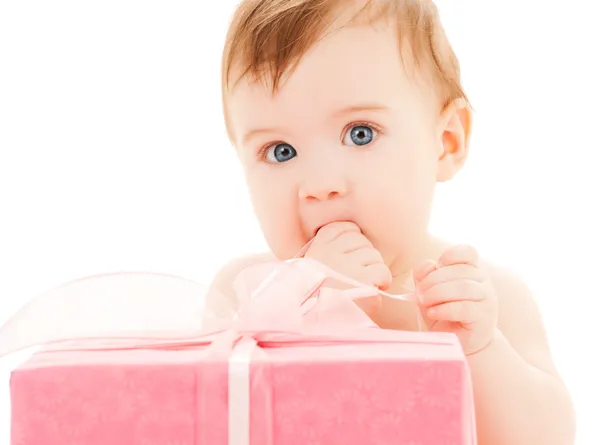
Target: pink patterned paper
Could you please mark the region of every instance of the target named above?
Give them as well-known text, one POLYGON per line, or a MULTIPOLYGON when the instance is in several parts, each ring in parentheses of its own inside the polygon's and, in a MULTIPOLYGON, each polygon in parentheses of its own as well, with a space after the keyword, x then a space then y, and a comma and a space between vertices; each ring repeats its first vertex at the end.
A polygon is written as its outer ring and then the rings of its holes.
MULTIPOLYGON (((396 332, 397 343, 362 343, 274 346, 264 345, 255 351, 251 365, 250 445, 393 445, 474 445, 472 396, 468 368, 456 337, 452 335, 396 332)), ((228 364, 226 360, 205 360, 205 347, 193 345, 119 349, 128 345, 128 340, 113 341, 113 350, 97 350, 99 341, 83 340, 53 346, 37 354, 13 372, 11 380, 12 414, 12 445, 228 445, 228 364)))

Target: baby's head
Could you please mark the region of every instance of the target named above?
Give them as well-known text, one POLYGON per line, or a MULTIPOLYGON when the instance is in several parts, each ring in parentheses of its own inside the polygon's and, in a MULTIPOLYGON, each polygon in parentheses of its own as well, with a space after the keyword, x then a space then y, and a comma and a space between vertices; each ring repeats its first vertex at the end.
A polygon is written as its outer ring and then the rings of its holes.
POLYGON ((268 244, 276 256, 283 259, 292 257, 326 223, 339 220, 354 221, 380 252, 392 270, 409 266, 413 257, 427 239, 427 231, 435 184, 452 178, 466 160, 471 118, 470 110, 460 83, 459 65, 442 29, 435 5, 429 0, 244 0, 238 8, 228 34, 223 60, 223 101, 228 132, 243 165, 252 202, 268 244))

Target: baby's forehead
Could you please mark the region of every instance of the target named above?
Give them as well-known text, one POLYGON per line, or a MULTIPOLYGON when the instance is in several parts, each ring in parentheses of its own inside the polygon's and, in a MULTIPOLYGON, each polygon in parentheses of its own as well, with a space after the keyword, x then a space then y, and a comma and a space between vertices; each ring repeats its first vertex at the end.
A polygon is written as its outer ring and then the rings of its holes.
POLYGON ((365 27, 355 27, 342 30, 328 38, 321 41, 305 54, 291 73, 283 78, 275 93, 265 77, 254 79, 250 76, 242 77, 227 95, 228 118, 237 133, 255 125, 256 121, 273 123, 294 120, 305 122, 315 119, 320 120, 341 110, 352 107, 391 108, 403 106, 415 106, 414 102, 423 100, 423 86, 416 77, 407 72, 406 63, 400 56, 394 33, 365 27))

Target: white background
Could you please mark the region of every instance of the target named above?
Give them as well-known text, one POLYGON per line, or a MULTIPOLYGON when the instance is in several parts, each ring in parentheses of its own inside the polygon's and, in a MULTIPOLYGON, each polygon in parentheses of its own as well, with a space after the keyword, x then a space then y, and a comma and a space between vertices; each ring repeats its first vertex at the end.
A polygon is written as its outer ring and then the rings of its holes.
MULTIPOLYGON (((220 264, 236 255, 265 249, 248 202, 241 173, 224 133, 220 100, 220 55, 226 27, 235 2, 163 1, 3 1, 0 7, 0 322, 28 299, 67 280, 98 273, 128 270, 172 273, 207 283, 220 264)), ((600 147, 595 126, 600 117, 598 7, 595 2, 580 0, 566 2, 439 0, 442 17, 462 64, 466 88, 476 111, 471 160, 457 181, 440 188, 431 230, 451 241, 472 243, 487 257, 518 271, 533 289, 543 311, 556 360, 577 402, 580 445, 600 443, 597 422, 600 366, 591 362, 598 359, 598 271, 600 264, 598 163, 600 147)), ((2 363, 0 443, 8 443, 8 370, 19 361, 14 357, 2 363)))

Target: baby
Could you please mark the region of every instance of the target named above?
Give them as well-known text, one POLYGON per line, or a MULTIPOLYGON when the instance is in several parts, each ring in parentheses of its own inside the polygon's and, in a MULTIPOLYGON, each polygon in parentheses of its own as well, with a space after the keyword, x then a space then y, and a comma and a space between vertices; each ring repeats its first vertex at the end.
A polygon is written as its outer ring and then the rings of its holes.
POLYGON ((454 332, 460 339, 473 377, 479 445, 566 445, 574 443, 575 422, 570 397, 553 363, 541 319, 532 297, 520 279, 482 260, 471 246, 450 246, 428 234, 428 223, 436 183, 451 180, 467 160, 471 127, 471 110, 460 80, 459 65, 442 28, 435 5, 429 0, 244 0, 238 7, 228 34, 223 59, 223 102, 228 133, 243 166, 252 202, 271 253, 239 259, 225 266, 212 284, 224 297, 207 301, 207 308, 223 316, 232 316, 238 308, 231 282, 244 267, 258 262, 292 258, 314 237, 306 254, 343 274, 392 293, 401 293, 411 285, 417 294, 419 307, 377 296, 359 305, 383 329, 416 330, 419 310, 428 330, 454 332))

